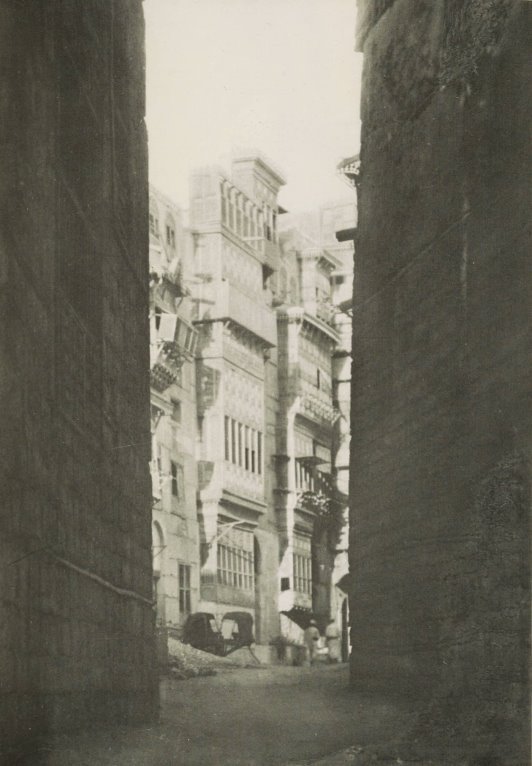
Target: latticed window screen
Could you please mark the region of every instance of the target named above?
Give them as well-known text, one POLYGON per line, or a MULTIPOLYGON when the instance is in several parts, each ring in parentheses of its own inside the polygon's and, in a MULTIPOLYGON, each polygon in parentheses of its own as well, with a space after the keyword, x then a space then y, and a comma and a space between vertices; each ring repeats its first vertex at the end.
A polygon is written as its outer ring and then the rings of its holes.
POLYGON ((217 575, 218 583, 243 590, 250 591, 254 590, 254 564, 253 533, 246 530, 232 529, 225 531, 222 525, 219 529, 220 538, 218 542, 217 561, 217 575))
POLYGON ((311 548, 311 538, 300 536, 295 536, 294 541, 293 566, 294 570, 293 574, 294 578, 294 590, 300 593, 312 595, 312 571, 311 548))

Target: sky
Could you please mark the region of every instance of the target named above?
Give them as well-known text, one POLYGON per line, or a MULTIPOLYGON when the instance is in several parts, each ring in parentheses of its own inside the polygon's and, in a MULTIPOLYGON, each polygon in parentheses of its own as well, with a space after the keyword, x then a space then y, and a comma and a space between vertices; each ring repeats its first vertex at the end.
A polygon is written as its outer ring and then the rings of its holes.
POLYGON ((282 170, 287 182, 280 195, 280 203, 293 212, 308 210, 333 200, 349 198, 350 191, 334 170, 339 161, 358 152, 360 131, 359 114, 361 55, 354 51, 356 0, 145 0, 147 72, 147 120, 149 140, 151 183, 186 208, 188 177, 194 167, 213 164, 229 165, 231 155, 240 149, 257 148, 282 170))

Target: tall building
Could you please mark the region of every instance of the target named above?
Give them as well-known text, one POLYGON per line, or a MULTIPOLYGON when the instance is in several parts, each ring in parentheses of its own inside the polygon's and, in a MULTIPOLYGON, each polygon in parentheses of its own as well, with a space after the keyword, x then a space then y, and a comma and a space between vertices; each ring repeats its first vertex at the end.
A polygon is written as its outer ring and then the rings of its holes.
POLYGON ((161 193, 151 187, 149 207, 150 239, 150 350, 152 461, 151 465, 153 506, 152 515, 153 570, 159 644, 159 659, 164 662, 168 649, 168 639, 180 637, 186 616, 197 610, 199 595, 199 548, 196 506, 197 482, 196 453, 196 381, 194 360, 198 334, 192 323, 194 304, 191 297, 192 271, 192 254, 190 237, 183 225, 182 211, 161 193))
POLYGON ((29 747, 58 729, 102 721, 124 722, 154 717, 157 707, 150 540, 148 301, 147 268, 148 236, 147 142, 144 121, 144 27, 141 2, 55 2, 2 4, 0 12, 0 47, 2 62, 1 186, 0 310, 2 315, 0 355, 2 416, 0 476, 0 559, 2 563, 0 663, 0 739, 3 761, 10 744, 23 742, 29 747))
POLYGON ((356 688, 397 695, 410 709, 411 727, 404 730, 403 757, 454 762, 524 764, 530 760, 530 433, 530 162, 531 74, 529 58, 532 5, 528 2, 421 2, 417 0, 360 1, 358 45, 365 58, 353 335, 354 363, 351 467, 352 676, 356 688))
MULTIPOLYGON (((150 266, 152 318, 153 554, 159 632, 162 637, 181 636, 184 619, 193 611, 210 612, 220 622, 226 612, 243 610, 252 614, 257 642, 267 644, 274 638, 301 640, 303 628, 313 614, 324 628, 332 616, 347 631, 346 596, 340 586, 347 571, 346 517, 349 435, 350 316, 339 307, 352 292, 352 243, 337 240, 335 232, 354 225, 355 200, 334 204, 305 215, 288 216, 276 198, 285 179, 259 152, 234 159, 230 174, 216 167, 199 168, 191 177, 189 224, 183 227, 183 212, 153 188, 150 204, 150 266), (184 488, 181 507, 171 488, 181 497, 182 467, 190 485, 184 488), (195 366, 195 386, 187 382, 195 366)), ((168 643, 159 643, 163 657, 168 643)))
POLYGON ((354 222, 355 202, 349 201, 344 204, 332 204, 312 213, 283 216, 281 224, 282 253, 274 297, 278 310, 279 382, 279 413, 277 429, 277 461, 278 481, 276 503, 281 544, 279 606, 282 616, 283 633, 297 639, 310 615, 314 615, 323 629, 332 616, 347 631, 347 615, 344 608, 345 595, 336 585, 345 573, 345 542, 342 550, 342 534, 346 525, 346 452, 349 448, 348 406, 344 403, 345 383, 342 376, 350 373, 347 348, 349 319, 336 305, 343 296, 340 285, 352 283, 352 247, 338 243, 334 232, 354 222))
POLYGON ((274 451, 277 398, 276 349, 276 316, 271 304, 271 279, 278 266, 277 195, 284 182, 282 175, 260 156, 253 154, 233 161, 230 177, 218 168, 203 168, 192 174, 190 190, 190 227, 194 243, 195 325, 199 333, 197 352, 197 409, 199 433, 198 493, 201 546, 200 608, 219 617, 226 611, 243 610, 253 614, 257 641, 265 643, 278 632, 277 592, 278 550, 277 526, 273 502, 275 470, 271 457, 274 451))

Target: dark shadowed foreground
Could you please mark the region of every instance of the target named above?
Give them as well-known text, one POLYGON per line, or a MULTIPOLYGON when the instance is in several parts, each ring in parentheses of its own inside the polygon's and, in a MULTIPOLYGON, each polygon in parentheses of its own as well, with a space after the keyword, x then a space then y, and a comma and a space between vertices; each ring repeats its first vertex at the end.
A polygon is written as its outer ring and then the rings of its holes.
POLYGON ((270 766, 293 762, 300 763, 332 754, 357 742, 364 744, 371 741, 376 730, 390 734, 401 728, 390 704, 371 702, 355 696, 349 686, 346 665, 306 668, 276 667, 228 671, 214 677, 163 682, 161 721, 158 726, 106 731, 57 740, 53 747, 42 753, 41 763, 47 766, 229 766, 270 766))

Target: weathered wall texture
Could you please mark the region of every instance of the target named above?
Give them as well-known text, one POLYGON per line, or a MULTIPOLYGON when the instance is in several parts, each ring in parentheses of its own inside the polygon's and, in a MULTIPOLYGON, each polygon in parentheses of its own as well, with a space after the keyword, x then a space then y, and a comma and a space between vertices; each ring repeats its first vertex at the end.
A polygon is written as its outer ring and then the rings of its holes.
POLYGON ((152 717, 156 708, 151 571, 149 429, 147 148, 144 121, 144 29, 141 0, 52 0, 46 2, 0 1, 1 110, 0 139, 0 408, 0 761, 11 762, 7 749, 23 740, 28 747, 57 728, 152 717))
POLYGON ((350 555, 354 586, 352 598, 352 684, 410 700, 416 723, 404 736, 405 749, 457 759, 463 754, 486 763, 528 764, 528 711, 530 411, 529 317, 530 63, 531 2, 428 0, 389 0, 385 2, 360 2, 359 45, 365 55, 362 107, 363 125, 354 313, 350 555))

